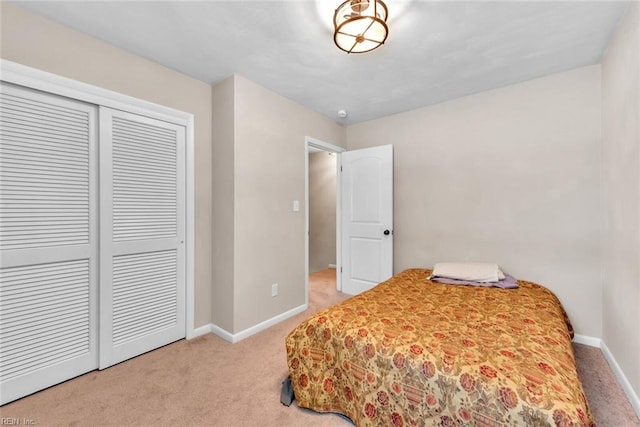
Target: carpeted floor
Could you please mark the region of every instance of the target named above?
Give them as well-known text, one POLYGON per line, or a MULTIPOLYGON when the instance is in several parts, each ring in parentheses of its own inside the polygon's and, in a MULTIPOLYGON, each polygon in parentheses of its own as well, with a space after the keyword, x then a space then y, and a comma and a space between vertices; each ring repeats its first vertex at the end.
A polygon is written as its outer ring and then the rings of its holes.
POLYGON ((640 426, 640 420, 636 415, 631 404, 624 393, 608 363, 599 348, 574 343, 574 348, 578 370, 590 407, 599 427, 621 427, 640 426))
MULTIPOLYGON (((330 414, 318 414, 292 406, 287 408, 279 403, 280 384, 287 374, 284 346, 284 338, 297 324, 314 312, 348 298, 335 290, 335 270, 324 270, 310 276, 310 308, 303 313, 235 344, 231 344, 211 334, 188 341, 183 340, 101 371, 92 372, 4 406, 0 408, 0 419, 19 418, 22 425, 26 424, 24 420, 32 420, 35 425, 95 426, 110 425, 133 425, 152 426, 173 425, 212 426, 348 426, 352 424, 341 416, 330 414)), ((599 426, 640 426, 639 421, 599 349, 576 344, 575 350, 585 390, 599 426)))

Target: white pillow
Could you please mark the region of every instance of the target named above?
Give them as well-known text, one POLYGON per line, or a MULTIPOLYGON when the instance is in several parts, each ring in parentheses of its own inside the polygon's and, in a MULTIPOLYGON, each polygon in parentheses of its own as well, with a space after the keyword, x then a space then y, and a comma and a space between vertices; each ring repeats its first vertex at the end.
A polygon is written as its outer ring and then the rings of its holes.
POLYGON ((489 282, 496 282, 505 279, 505 275, 497 264, 493 263, 456 262, 435 263, 431 277, 437 277, 450 278, 454 279, 471 281, 484 283, 489 282))

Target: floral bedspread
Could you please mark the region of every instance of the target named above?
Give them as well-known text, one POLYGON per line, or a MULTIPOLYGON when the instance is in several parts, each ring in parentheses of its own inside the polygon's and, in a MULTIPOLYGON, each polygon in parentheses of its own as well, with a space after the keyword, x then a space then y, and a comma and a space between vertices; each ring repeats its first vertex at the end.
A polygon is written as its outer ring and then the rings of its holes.
POLYGON ((424 269, 409 269, 368 291, 314 315, 291 332, 286 339, 287 360, 298 406, 321 412, 336 412, 346 415, 358 426, 498 426, 595 425, 578 376, 571 341, 573 332, 563 309, 551 291, 534 283, 519 281, 519 289, 505 289, 439 284, 427 279, 431 271, 424 269))

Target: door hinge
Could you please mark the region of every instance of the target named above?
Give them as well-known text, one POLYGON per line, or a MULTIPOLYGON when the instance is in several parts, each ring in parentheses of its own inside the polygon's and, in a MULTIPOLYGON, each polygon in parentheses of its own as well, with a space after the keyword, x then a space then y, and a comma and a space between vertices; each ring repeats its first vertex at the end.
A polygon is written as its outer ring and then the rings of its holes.
POLYGON ((342 173, 343 169, 343 166, 340 166, 340 170, 342 173))

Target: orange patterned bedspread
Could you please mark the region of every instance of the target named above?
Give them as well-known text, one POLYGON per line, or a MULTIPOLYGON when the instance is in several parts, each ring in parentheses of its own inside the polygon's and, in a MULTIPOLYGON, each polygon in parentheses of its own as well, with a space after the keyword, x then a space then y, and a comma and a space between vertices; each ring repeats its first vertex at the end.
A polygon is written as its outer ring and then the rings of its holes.
POLYGON ((358 426, 453 426, 462 425, 493 426, 500 425, 559 426, 594 425, 577 372, 571 340, 572 330, 564 311, 556 297, 544 287, 520 280, 518 290, 439 284, 427 279, 431 270, 409 269, 397 275, 373 289, 314 315, 291 332, 286 339, 287 360, 298 405, 321 412, 336 412, 346 415, 358 426))

